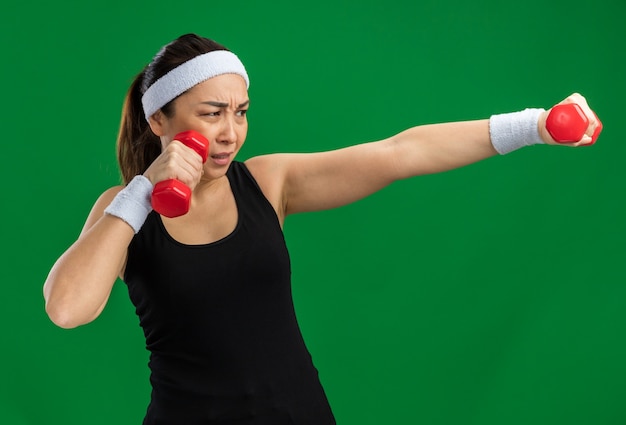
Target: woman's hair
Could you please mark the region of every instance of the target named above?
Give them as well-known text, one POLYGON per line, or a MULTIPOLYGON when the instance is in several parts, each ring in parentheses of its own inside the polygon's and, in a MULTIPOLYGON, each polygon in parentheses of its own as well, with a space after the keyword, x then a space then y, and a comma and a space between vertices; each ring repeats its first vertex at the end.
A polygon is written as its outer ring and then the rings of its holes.
MULTIPOLYGON (((145 117, 141 99, 146 90, 160 78, 183 63, 199 55, 218 50, 229 50, 218 43, 209 39, 192 34, 186 34, 163 47, 146 67, 135 78, 128 91, 124 102, 117 142, 117 156, 123 181, 125 185, 135 176, 143 173, 161 152, 161 141, 151 130, 145 117)), ((173 100, 161 108, 161 113, 170 118, 173 114, 173 100)))

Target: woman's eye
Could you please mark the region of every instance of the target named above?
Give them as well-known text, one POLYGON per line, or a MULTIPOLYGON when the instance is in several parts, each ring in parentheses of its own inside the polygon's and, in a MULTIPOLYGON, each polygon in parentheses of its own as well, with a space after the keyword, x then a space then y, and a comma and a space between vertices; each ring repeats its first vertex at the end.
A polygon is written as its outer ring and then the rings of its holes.
POLYGON ((242 117, 247 115, 247 110, 241 110, 237 112, 237 115, 242 117))
POLYGON ((201 113, 202 116, 212 117, 219 116, 220 112, 208 112, 204 113, 201 113))

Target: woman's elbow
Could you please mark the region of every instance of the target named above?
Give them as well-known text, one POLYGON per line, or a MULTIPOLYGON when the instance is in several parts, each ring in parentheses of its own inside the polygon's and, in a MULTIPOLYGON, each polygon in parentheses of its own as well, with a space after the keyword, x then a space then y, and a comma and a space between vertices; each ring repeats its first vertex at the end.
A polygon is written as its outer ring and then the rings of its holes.
POLYGON ((47 304, 45 309, 49 319, 57 326, 64 329, 72 329, 77 327, 78 325, 76 321, 72 320, 71 316, 50 308, 47 304))
POLYGON ((84 321, 81 321, 77 315, 73 313, 70 309, 62 307, 53 302, 46 301, 45 305, 45 309, 46 313, 51 321, 57 326, 64 329, 72 329, 84 324, 84 321))
POLYGON ((44 289, 45 311, 51 321, 57 326, 64 329, 72 329, 90 322, 96 318, 99 312, 93 315, 87 314, 68 300, 63 300, 53 296, 44 284, 44 289))

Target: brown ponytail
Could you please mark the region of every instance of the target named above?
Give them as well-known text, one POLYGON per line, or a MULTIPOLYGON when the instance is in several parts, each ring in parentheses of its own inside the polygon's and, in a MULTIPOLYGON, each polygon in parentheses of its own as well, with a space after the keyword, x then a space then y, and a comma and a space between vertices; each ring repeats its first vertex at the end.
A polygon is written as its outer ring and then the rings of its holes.
MULTIPOLYGON (((211 40, 192 34, 185 34, 164 47, 134 80, 128 91, 123 105, 121 121, 117 141, 117 156, 123 181, 125 185, 135 176, 143 173, 161 152, 161 140, 153 134, 145 118, 141 99, 146 90, 156 81, 168 72, 185 62, 199 55, 217 50, 227 50, 225 47, 211 40)), ((173 114, 173 101, 161 108, 164 115, 169 116, 173 114)))
POLYGON ((141 98, 144 72, 142 71, 135 79, 128 91, 123 105, 121 122, 117 142, 117 156, 124 184, 128 183, 135 176, 143 173, 161 152, 161 143, 159 137, 153 134, 144 116, 141 98))

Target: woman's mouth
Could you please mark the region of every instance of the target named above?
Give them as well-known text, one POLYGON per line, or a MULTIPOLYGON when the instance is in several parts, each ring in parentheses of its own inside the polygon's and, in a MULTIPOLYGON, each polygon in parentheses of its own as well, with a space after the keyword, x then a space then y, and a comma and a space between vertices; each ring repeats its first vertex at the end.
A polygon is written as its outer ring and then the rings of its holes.
POLYGON ((211 154, 210 157, 213 162, 218 165, 226 165, 229 163, 232 153, 226 152, 222 152, 224 153, 211 154))

